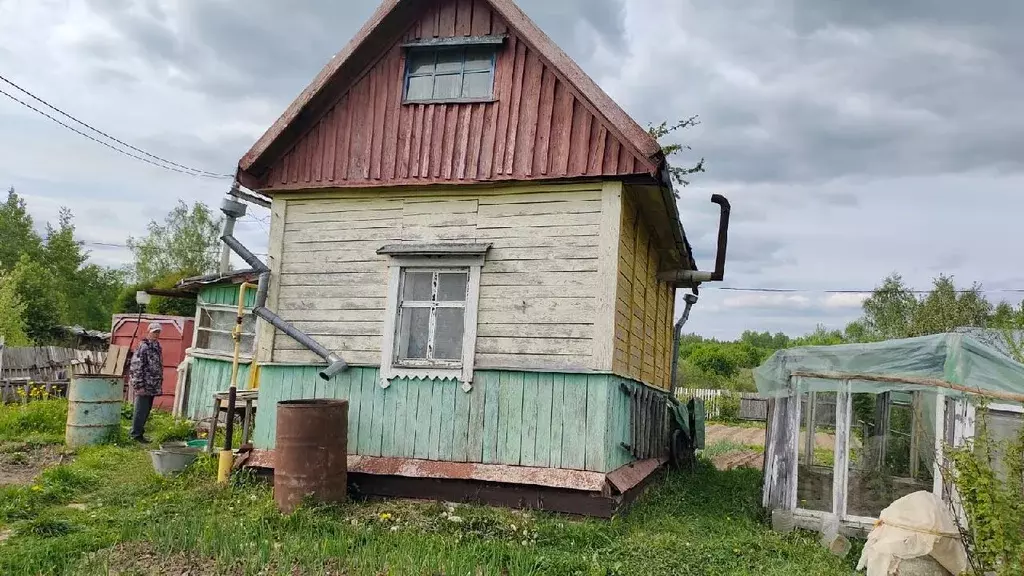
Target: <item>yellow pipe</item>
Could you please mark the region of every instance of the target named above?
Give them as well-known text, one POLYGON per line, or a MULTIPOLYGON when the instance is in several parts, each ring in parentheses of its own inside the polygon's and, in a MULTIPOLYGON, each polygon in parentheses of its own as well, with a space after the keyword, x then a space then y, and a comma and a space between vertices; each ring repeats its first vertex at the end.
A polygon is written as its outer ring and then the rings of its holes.
POLYGON ((217 482, 219 484, 226 484, 229 478, 233 463, 233 450, 221 450, 219 453, 218 463, 217 482))
MULTIPOLYGON (((236 321, 232 334, 234 345, 232 368, 229 392, 234 393, 237 389, 237 381, 240 353, 241 332, 245 309, 245 296, 247 289, 256 287, 255 285, 243 282, 239 287, 239 291, 236 321)), ((233 450, 225 449, 219 452, 217 482, 222 485, 228 481, 233 463, 233 450)), ((230 406, 228 418, 233 418, 233 410, 234 406, 230 406)), ((230 420, 228 428, 232 428, 230 420)), ((228 442, 232 441, 229 437, 228 442)))
POLYGON ((239 293, 237 311, 236 324, 232 332, 232 337, 234 341, 234 349, 230 388, 237 389, 237 380, 240 352, 241 330, 245 309, 244 310, 245 296, 247 289, 256 287, 255 285, 243 282, 239 288, 239 293))

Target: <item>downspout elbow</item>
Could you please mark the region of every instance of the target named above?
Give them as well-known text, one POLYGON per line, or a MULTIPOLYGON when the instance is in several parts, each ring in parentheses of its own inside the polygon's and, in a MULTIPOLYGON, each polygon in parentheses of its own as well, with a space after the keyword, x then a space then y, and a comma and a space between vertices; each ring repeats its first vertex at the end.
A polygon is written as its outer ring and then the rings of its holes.
POLYGON ((718 194, 713 194, 711 198, 712 202, 720 206, 720 218, 717 243, 717 250, 714 270, 711 275, 710 281, 720 281, 724 280, 726 258, 728 238, 728 231, 731 212, 731 205, 727 199, 722 195, 718 194))
POLYGON ((336 375, 347 369, 348 365, 341 357, 334 353, 331 353, 326 359, 329 364, 326 368, 318 373, 319 377, 324 380, 329 380, 336 375))
POLYGON ((728 200, 720 194, 713 194, 711 201, 720 206, 720 220, 717 239, 717 250, 714 271, 684 270, 672 270, 664 272, 658 274, 658 280, 672 283, 679 287, 689 287, 694 288, 705 282, 718 282, 724 280, 731 206, 728 200))

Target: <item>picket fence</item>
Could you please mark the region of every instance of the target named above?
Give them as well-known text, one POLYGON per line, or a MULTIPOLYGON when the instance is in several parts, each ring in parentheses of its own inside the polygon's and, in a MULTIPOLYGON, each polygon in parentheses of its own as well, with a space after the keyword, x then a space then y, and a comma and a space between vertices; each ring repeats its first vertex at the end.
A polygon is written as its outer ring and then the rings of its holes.
POLYGON ((768 406, 767 399, 761 397, 755 393, 738 393, 730 390, 686 388, 676 388, 676 397, 681 400, 688 400, 693 397, 702 400, 705 405, 705 411, 708 418, 715 419, 721 416, 723 400, 727 398, 738 399, 739 403, 738 418, 744 420, 767 421, 768 406))

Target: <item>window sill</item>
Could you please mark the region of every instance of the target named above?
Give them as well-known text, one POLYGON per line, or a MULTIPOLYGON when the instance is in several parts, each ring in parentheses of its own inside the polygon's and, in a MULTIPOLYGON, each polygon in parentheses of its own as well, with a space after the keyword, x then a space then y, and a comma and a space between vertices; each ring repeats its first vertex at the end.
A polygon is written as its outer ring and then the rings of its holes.
MULTIPOLYGON (((233 353, 229 353, 206 349, 191 348, 186 350, 186 354, 193 357, 214 360, 220 360, 229 362, 233 361, 233 353)), ((252 358, 250 354, 240 353, 239 360, 239 364, 252 364, 252 358)))
POLYGON ((497 98, 468 98, 446 99, 418 100, 403 100, 402 105, 423 105, 446 104, 484 104, 497 102, 497 98))

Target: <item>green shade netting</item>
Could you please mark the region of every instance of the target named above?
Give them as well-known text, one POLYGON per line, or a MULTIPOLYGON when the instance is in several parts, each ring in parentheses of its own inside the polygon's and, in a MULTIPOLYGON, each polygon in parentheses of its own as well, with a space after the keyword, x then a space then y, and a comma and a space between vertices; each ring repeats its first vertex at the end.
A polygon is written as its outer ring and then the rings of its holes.
MULTIPOLYGON (((980 334, 950 333, 872 343, 803 347, 778 351, 753 371, 758 392, 765 397, 784 397, 797 392, 838 390, 842 385, 842 381, 801 377, 797 388, 791 389, 790 374, 795 371, 854 373, 938 379, 987 391, 1024 393, 1024 365, 1011 358, 1005 350, 1015 348, 1007 343, 1016 336, 994 332, 984 337, 980 334), (999 342, 1004 337, 1006 344, 999 342)), ((917 385, 850 380, 852 393, 877 393, 887 391, 941 390, 936 388, 917 385)), ((942 393, 948 396, 959 395, 954 390, 942 389, 942 393)))

